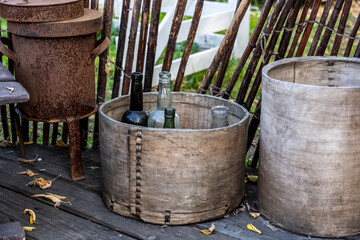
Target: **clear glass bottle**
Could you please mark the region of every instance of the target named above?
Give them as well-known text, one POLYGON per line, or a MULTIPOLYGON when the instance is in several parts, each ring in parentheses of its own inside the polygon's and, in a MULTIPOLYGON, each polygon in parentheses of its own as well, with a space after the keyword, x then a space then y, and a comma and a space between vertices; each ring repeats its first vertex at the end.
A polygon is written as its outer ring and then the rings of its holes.
MULTIPOLYGON (((163 128, 165 119, 164 116, 164 112, 166 107, 172 107, 172 97, 170 87, 171 76, 170 72, 166 71, 163 71, 159 73, 159 89, 157 99, 157 108, 153 111, 150 113, 148 121, 148 127, 161 128, 163 128)), ((175 116, 175 128, 180 128, 180 122, 179 117, 176 113, 175 116)))
POLYGON ((224 127, 229 125, 228 118, 228 107, 224 106, 216 106, 211 108, 212 120, 211 128, 217 128, 224 127))
POLYGON ((148 117, 149 115, 147 111, 143 109, 143 95, 142 84, 143 74, 139 72, 133 72, 131 78, 131 86, 130 105, 130 109, 126 110, 123 115, 121 121, 125 123, 136 125, 145 126, 147 126, 148 117))
POLYGON ((175 118, 176 112, 175 108, 171 107, 166 107, 164 113, 164 119, 165 117, 163 128, 175 128, 175 118))

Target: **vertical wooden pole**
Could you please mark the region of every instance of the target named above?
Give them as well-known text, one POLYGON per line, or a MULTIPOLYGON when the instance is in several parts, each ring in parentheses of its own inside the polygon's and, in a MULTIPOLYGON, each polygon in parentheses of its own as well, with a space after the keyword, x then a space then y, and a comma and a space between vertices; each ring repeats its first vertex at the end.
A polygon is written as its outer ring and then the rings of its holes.
POLYGON ((143 72, 144 66, 145 53, 146 47, 146 43, 148 32, 149 18, 150 4, 151 0, 143 0, 142 12, 141 17, 141 23, 139 41, 137 58, 136 65, 136 71, 139 72, 143 72))
POLYGON ((53 124, 52 139, 51 144, 54 145, 56 145, 58 132, 58 123, 53 123, 52 126, 53 124))
POLYGON ((98 5, 99 1, 97 0, 91 0, 91 9, 99 10, 98 9, 98 5))
POLYGON ((63 124, 62 135, 62 140, 66 145, 68 141, 68 125, 65 121, 63 124))
POLYGON ((337 31, 338 34, 336 36, 334 41, 333 46, 331 53, 331 56, 337 56, 338 52, 339 51, 342 39, 342 36, 340 36, 344 33, 346 25, 352 3, 352 0, 345 0, 345 2, 340 20, 337 31))
POLYGON ((43 145, 48 145, 49 143, 49 138, 50 128, 50 124, 45 122, 43 124, 43 145))
POLYGON ((129 93, 130 80, 131 76, 132 69, 134 57, 134 53, 137 33, 139 20, 141 5, 141 0, 134 0, 134 4, 132 17, 129 37, 128 44, 126 59, 125 64, 125 69, 123 78, 122 95, 125 95, 129 93))
POLYGON ((354 38, 355 38, 359 29, 360 25, 360 13, 359 13, 355 24, 354 27, 351 32, 350 35, 351 38, 348 41, 346 49, 344 55, 345 57, 349 57, 350 55, 351 49, 353 45, 354 41, 353 37, 354 38))
POLYGON ((33 122, 33 141, 36 145, 37 141, 38 133, 37 134, 38 128, 38 122, 34 121, 33 122))
POLYGON ((198 93, 200 93, 204 94, 207 90, 209 87, 217 69, 220 63, 224 58, 227 48, 227 44, 231 41, 235 34, 235 36, 236 36, 241 22, 249 6, 251 1, 249 0, 243 0, 240 4, 228 29, 211 64, 208 69, 198 90, 198 93))
MULTIPOLYGON (((105 100, 106 89, 107 75, 105 71, 105 65, 107 64, 107 60, 109 49, 107 48, 104 52, 100 54, 99 61, 98 83, 97 90, 97 96, 96 103, 100 106, 105 100)), ((111 28, 112 22, 113 10, 114 0, 105 0, 104 10, 103 17, 103 26, 101 34, 101 38, 104 39, 107 37, 110 38, 111 28)), ((98 146, 98 139, 99 125, 98 112, 95 115, 94 131, 93 142, 93 146, 96 147, 98 146)))
POLYGON ((325 31, 323 35, 323 37, 318 48, 316 52, 316 56, 320 56, 324 55, 327 46, 331 36, 332 31, 329 29, 333 29, 335 25, 340 12, 344 2, 344 0, 337 0, 332 13, 329 21, 327 25, 328 28, 325 31))
POLYGON ((306 26, 305 29, 304 33, 301 40, 298 48, 296 53, 296 57, 298 57, 302 56, 306 46, 314 24, 313 21, 317 20, 316 19, 317 14, 322 1, 323 0, 315 0, 313 5, 309 19, 309 21, 306 26))
MULTIPOLYGON (((164 61, 162 67, 162 71, 170 71, 173 58, 175 51, 177 37, 180 29, 185 10, 187 2, 187 0, 178 0, 177 3, 176 10, 173 19, 171 28, 164 58, 164 61)), ((198 15, 202 13, 194 13, 198 15)))
POLYGON ((1 105, 0 109, 1 111, 1 116, 3 132, 4 138, 5 140, 9 138, 9 133, 8 120, 6 108, 6 105, 1 105))
POLYGON ((255 48, 257 39, 258 39, 264 25, 267 19, 269 13, 275 1, 276 0, 267 0, 264 5, 258 21, 255 28, 253 33, 245 50, 232 76, 231 77, 226 89, 226 94, 223 95, 223 98, 228 99, 230 94, 234 87, 239 77, 241 72, 253 49, 255 48))
POLYGON ((21 130, 23 139, 25 142, 29 141, 29 121, 27 119, 23 118, 21 118, 21 130))
POLYGON ((186 65, 188 61, 196 34, 197 30, 200 20, 204 2, 204 0, 197 0, 197 1, 194 12, 193 17, 188 35, 186 43, 181 60, 174 87, 174 91, 180 91, 185 72, 186 68, 186 65))
POLYGON ((144 92, 150 92, 152 87, 152 80, 155 61, 155 57, 157 45, 158 29, 159 25, 160 15, 161 4, 162 0, 154 0, 152 5, 151 18, 151 23, 150 27, 148 43, 146 59, 145 75, 144 86, 144 92))
POLYGON ((317 29, 310 47, 308 54, 308 56, 312 56, 314 55, 323 29, 332 6, 333 0, 327 0, 327 1, 324 8, 322 12, 322 15, 320 21, 320 25, 318 25, 317 29))
POLYGON ((122 72, 121 70, 123 65, 124 50, 125 46, 127 27, 128 23, 128 19, 130 8, 129 10, 130 4, 130 0, 123 0, 123 3, 121 17, 119 34, 118 41, 117 49, 115 67, 116 65, 114 76, 114 80, 112 92, 112 99, 118 97, 119 95, 120 83, 120 79, 122 72))

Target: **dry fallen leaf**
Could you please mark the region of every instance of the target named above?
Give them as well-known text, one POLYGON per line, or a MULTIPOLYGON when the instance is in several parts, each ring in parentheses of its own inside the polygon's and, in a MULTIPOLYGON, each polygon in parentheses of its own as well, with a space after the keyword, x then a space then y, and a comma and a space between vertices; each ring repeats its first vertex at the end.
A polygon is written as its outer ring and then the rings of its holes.
POLYGON ((30 145, 34 143, 33 141, 28 141, 23 143, 25 144, 23 145, 30 145))
POLYGON ((11 147, 12 145, 12 143, 9 139, 8 137, 5 141, 4 139, 0 144, 0 147, 7 148, 7 147, 11 147))
POLYGON ((105 71, 108 76, 111 76, 109 68, 109 58, 108 56, 107 61, 105 65, 105 71))
POLYGON ((37 156, 33 159, 30 159, 18 158, 18 162, 19 161, 23 163, 30 163, 28 164, 36 163, 38 158, 38 155, 35 155, 37 156))
POLYGON ((38 175, 38 173, 34 173, 30 170, 28 169, 25 171, 17 173, 20 174, 26 174, 30 177, 35 176, 33 175, 38 175))
POLYGON ((213 222, 211 226, 209 229, 201 230, 200 230, 202 233, 206 235, 210 235, 213 231, 215 228, 215 226, 213 222))
POLYGON ((36 216, 34 211, 30 209, 25 209, 23 212, 24 214, 29 213, 30 215, 30 223, 32 224, 36 223, 36 216))
POLYGON ((52 180, 46 180, 43 178, 37 178, 35 177, 33 181, 32 181, 25 185, 30 185, 35 185, 33 186, 37 185, 42 189, 46 189, 51 187, 53 181, 54 181, 59 177, 61 176, 61 174, 52 180))
POLYGON ((250 230, 255 232, 259 234, 262 234, 262 232, 256 228, 253 224, 247 224, 247 228, 250 230))
POLYGON ((248 175, 247 178, 252 182, 256 183, 258 180, 258 176, 252 175, 248 175))
POLYGON ((36 229, 35 227, 28 227, 26 226, 22 228, 26 231, 32 231, 36 229))
POLYGON ((12 94, 15 89, 15 88, 10 87, 6 87, 7 90, 9 90, 9 93, 12 94))
POLYGON ((62 141, 64 140, 59 139, 61 140, 59 140, 56 142, 56 146, 64 147, 68 147, 69 145, 70 144, 66 144, 62 141))
POLYGON ((61 196, 56 194, 49 193, 47 194, 40 194, 32 195, 32 197, 43 197, 49 199, 53 202, 55 203, 54 206, 55 208, 59 206, 60 206, 61 203, 69 203, 67 204, 71 205, 70 200, 69 202, 68 197, 61 196))
POLYGON ((236 216, 241 212, 245 212, 246 211, 246 207, 244 206, 241 207, 234 210, 233 214, 236 216))
POLYGON ((260 213, 257 213, 249 212, 250 216, 254 219, 258 218, 260 215, 260 213))

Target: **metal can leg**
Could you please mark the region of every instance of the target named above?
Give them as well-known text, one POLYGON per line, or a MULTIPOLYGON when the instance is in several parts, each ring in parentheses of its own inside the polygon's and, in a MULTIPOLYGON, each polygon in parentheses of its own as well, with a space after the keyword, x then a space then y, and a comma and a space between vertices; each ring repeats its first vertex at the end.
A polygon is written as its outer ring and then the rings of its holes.
POLYGON ((19 116, 16 113, 14 117, 15 118, 15 122, 16 130, 18 134, 19 138, 19 142, 21 150, 22 156, 24 158, 26 157, 26 153, 25 148, 24 140, 21 128, 19 116))
POLYGON ((80 132, 80 124, 79 119, 72 118, 68 118, 67 121, 68 125, 70 153, 71 166, 71 170, 72 180, 77 181, 85 179, 83 175, 82 164, 81 143, 80 132))

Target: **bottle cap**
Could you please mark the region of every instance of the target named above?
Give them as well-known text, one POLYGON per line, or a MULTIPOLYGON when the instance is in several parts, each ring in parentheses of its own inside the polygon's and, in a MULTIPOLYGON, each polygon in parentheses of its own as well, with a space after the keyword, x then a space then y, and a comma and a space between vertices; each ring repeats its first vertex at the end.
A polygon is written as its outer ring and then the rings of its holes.
POLYGON ((133 81, 142 81, 143 77, 143 73, 139 72, 133 72, 131 78, 133 81))
POLYGON ((165 117, 175 117, 175 112, 176 112, 175 108, 171 107, 167 107, 166 109, 165 107, 165 117))

